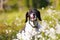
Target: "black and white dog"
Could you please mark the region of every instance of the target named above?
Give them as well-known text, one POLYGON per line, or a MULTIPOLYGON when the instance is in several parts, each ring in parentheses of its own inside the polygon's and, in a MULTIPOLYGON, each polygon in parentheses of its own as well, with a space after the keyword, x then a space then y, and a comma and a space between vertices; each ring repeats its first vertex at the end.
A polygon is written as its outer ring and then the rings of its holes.
MULTIPOLYGON (((36 9, 30 9, 26 14, 26 19, 25 23, 26 21, 26 25, 24 29, 25 30, 22 30, 21 34, 21 38, 24 40, 30 40, 36 35, 41 32, 40 31, 39 29, 41 28, 40 24, 39 24, 37 19, 40 19, 38 20, 43 21, 41 19, 40 12, 36 9)), ((20 35, 17 35, 18 39, 19 37, 18 36, 20 35)), ((21 39, 20 38, 20 40, 21 40, 21 39)))

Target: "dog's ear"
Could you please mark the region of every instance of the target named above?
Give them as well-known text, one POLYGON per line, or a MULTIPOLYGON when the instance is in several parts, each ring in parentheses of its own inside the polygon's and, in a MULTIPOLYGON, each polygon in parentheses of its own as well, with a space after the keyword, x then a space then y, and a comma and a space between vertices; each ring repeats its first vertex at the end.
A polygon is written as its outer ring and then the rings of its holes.
POLYGON ((28 18, 28 11, 25 16, 26 16, 25 23, 27 22, 28 18))
POLYGON ((40 11, 39 13, 38 9, 36 14, 39 20, 42 21, 40 11))

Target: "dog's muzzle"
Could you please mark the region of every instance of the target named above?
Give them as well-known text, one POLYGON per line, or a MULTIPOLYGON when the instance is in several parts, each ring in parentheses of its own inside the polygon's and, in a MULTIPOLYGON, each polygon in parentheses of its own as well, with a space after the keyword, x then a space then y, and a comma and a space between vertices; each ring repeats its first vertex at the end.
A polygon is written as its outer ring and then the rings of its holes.
POLYGON ((31 21, 35 21, 36 19, 36 15, 34 14, 30 14, 30 19, 31 21))

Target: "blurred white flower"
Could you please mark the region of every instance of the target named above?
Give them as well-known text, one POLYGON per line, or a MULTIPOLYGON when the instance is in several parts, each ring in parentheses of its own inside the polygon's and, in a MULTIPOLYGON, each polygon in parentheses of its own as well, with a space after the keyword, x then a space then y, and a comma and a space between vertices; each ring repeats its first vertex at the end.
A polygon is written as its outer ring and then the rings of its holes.
POLYGON ((51 40, 49 37, 47 40, 51 40))
POLYGON ((11 39, 14 40, 20 40, 18 39, 11 39))
POLYGON ((57 22, 56 29, 56 33, 59 34, 60 34, 60 26, 57 22))
POLYGON ((44 7, 42 7, 42 10, 44 10, 44 7))
POLYGON ((50 26, 46 23, 48 22, 45 22, 43 19, 42 22, 42 30, 44 30, 50 26))
POLYGON ((56 35, 55 30, 54 28, 50 28, 50 32, 49 37, 53 38, 51 39, 56 39, 56 35))
POLYGON ((57 10, 53 10, 54 14, 56 11, 57 10))
POLYGON ((17 26, 21 25, 21 20, 15 20, 14 24, 17 26))
POLYGON ((10 33, 7 31, 9 30, 4 30, 6 31, 6 34, 10 33))
POLYGON ((44 36, 42 39, 43 40, 45 40, 44 36))
POLYGON ((53 9, 53 6, 50 6, 51 9, 53 9))
POLYGON ((37 38, 42 38, 42 37, 41 33, 40 35, 37 35, 37 38))
POLYGON ((18 23, 14 22, 15 25, 18 23))
POLYGON ((53 13, 52 9, 49 8, 47 11, 48 14, 51 15, 52 11, 53 13))
POLYGON ((22 35, 21 33, 17 33, 17 38, 20 39, 21 39, 22 35))
POLYGON ((33 36, 37 34, 38 32, 35 31, 35 28, 31 29, 33 30, 31 35, 33 36))
POLYGON ((12 32, 12 30, 9 30, 9 32, 12 32))
POLYGON ((45 29, 42 29, 42 32, 45 32, 45 29))
POLYGON ((16 17, 16 20, 19 20, 19 17, 16 17))
POLYGON ((50 32, 53 33, 55 33, 55 29, 54 28, 50 28, 50 32))
POLYGON ((48 36, 49 32, 50 34, 49 30, 45 30, 45 35, 48 36))
POLYGON ((49 23, 51 24, 53 22, 50 21, 49 23))
POLYGON ((22 24, 18 24, 17 22, 16 26, 18 26, 22 24))

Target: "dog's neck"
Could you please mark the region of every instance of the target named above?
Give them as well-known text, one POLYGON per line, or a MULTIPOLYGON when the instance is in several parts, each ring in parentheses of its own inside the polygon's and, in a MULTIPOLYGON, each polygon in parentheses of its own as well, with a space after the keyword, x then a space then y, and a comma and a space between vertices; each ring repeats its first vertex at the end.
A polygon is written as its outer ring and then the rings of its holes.
POLYGON ((33 21, 29 21, 29 24, 34 28, 38 28, 38 24, 37 20, 33 21))

